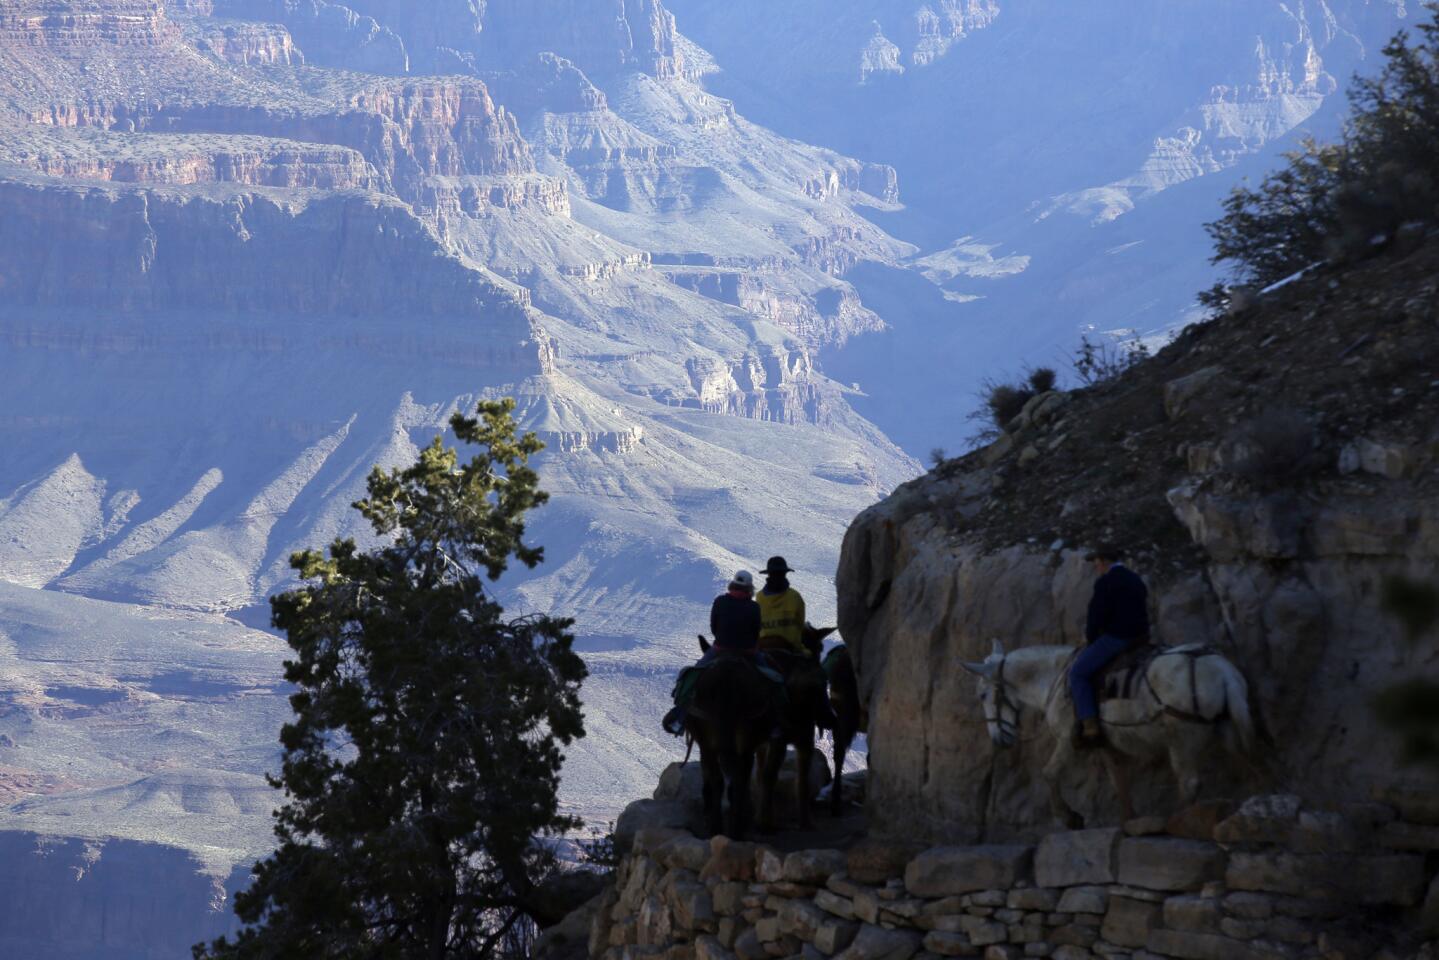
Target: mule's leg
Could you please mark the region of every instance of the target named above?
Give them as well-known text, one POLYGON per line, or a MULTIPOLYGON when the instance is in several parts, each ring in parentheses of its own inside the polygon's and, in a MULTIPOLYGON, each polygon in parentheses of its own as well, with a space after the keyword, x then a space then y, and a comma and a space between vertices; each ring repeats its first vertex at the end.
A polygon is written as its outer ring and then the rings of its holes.
POLYGON ((726 753, 725 758, 727 769, 729 807, 727 836, 735 840, 742 840, 748 829, 750 800, 749 795, 749 768, 752 764, 752 760, 746 752, 742 750, 736 753, 726 753))
POLYGON ((842 717, 839 726, 833 733, 833 741, 834 779, 831 785, 830 799, 831 815, 837 818, 841 816, 843 808, 842 790, 844 762, 853 734, 846 719, 842 717))
POLYGON ((761 808, 759 814, 758 826, 761 832, 770 833, 776 832, 775 793, 779 775, 785 758, 786 742, 779 740, 768 740, 760 749, 758 756, 761 780, 761 808))
POLYGON ((723 820, 722 799, 725 783, 725 775, 720 760, 715 751, 701 747, 700 758, 702 772, 703 796, 707 828, 711 836, 717 836, 723 833, 724 824, 723 820))
POLYGON ((1168 755, 1171 769, 1175 777, 1182 807, 1190 806, 1197 800, 1202 781, 1200 761, 1209 738, 1210 727, 1173 719, 1169 725, 1169 742, 1168 755))
POLYGON ((812 729, 807 736, 801 736, 796 746, 797 768, 797 798, 800 829, 812 829, 814 824, 811 807, 814 798, 811 786, 811 774, 815 749, 812 729))
POLYGON ((1131 771, 1129 759, 1112 749, 1104 749, 1103 754, 1106 767, 1120 803, 1123 821, 1128 821, 1134 817, 1131 786, 1131 771))
POLYGON ((1073 751, 1069 744, 1068 738, 1061 737, 1058 745, 1043 770, 1042 777, 1047 782, 1051 809, 1056 821, 1071 829, 1083 829, 1084 819, 1067 804, 1062 795, 1060 784, 1062 774, 1073 758, 1073 751))

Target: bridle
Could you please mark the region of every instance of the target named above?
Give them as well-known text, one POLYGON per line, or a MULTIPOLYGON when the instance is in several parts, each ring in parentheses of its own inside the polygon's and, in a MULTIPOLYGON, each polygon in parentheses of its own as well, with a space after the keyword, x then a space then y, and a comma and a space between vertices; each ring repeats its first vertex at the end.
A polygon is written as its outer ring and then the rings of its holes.
POLYGON ((994 722, 998 730, 1005 747, 1019 742, 1019 725, 1020 705, 1010 697, 1004 677, 1004 670, 1008 655, 1001 657, 996 671, 990 682, 994 697, 995 711, 995 720, 985 722, 994 722), (1014 717, 1013 721, 1006 716, 1006 710, 1014 717))

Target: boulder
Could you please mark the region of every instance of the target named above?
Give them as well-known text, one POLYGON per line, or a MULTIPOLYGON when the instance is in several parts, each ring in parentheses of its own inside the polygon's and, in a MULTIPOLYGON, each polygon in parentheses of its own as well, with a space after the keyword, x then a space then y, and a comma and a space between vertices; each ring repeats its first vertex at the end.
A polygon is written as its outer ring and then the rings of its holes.
POLYGON ((860 929, 851 944, 835 956, 841 960, 908 960, 921 948, 923 936, 916 931, 900 930, 889 930, 866 923, 860 929))
POLYGON ((710 847, 707 842, 688 835, 680 835, 662 844, 654 853, 655 859, 664 867, 685 869, 697 873, 702 870, 710 855, 710 847))
POLYGON ((1157 929, 1150 932, 1147 949, 1162 956, 1182 960, 1285 960, 1290 955, 1280 950, 1267 948, 1263 943, 1246 943, 1222 935, 1186 932, 1157 929))
POLYGON ((1007 894, 1006 903, 1007 908, 1026 911, 1054 912, 1057 908, 1060 897, 1059 891, 1037 887, 1031 887, 1012 890, 1007 894))
POLYGON ((754 879, 757 847, 751 843, 735 841, 723 836, 718 836, 711 839, 710 844, 711 855, 700 875, 701 880, 707 880, 713 877, 722 880, 736 880, 749 881, 754 879))
POLYGON ((1219 932, 1221 919, 1225 918, 1219 900, 1190 895, 1166 898, 1162 906, 1163 925, 1171 929, 1190 932, 1213 933, 1219 932))
POLYGON ((1146 947, 1150 932, 1161 926, 1164 909, 1160 904, 1118 896, 1111 896, 1101 930, 1103 939, 1116 945, 1130 947, 1146 947))
POLYGON ((1059 913, 1076 914, 1102 914, 1107 911, 1109 892, 1105 887, 1089 886, 1087 887, 1073 887, 1064 891, 1060 898, 1056 908, 1059 913))
POLYGON ((1191 401, 1208 385, 1224 373, 1223 367, 1209 366, 1183 377, 1170 381, 1163 386, 1163 401, 1166 414, 1170 420, 1178 420, 1183 416, 1191 401))
POLYGON ((819 886, 823 886, 831 876, 846 872, 846 855, 838 850, 826 849, 816 849, 792 852, 784 858, 782 870, 783 879, 790 882, 819 886))
POLYGON ((1245 801, 1235 813, 1216 824, 1213 830, 1213 839, 1222 843, 1285 843, 1298 825, 1302 801, 1298 796, 1286 794, 1254 797, 1245 801))
POLYGON ((860 924, 851 920, 832 918, 821 921, 815 931, 812 944, 821 952, 831 956, 847 948, 854 940, 860 928, 860 924))
POLYGON ((725 948, 721 942, 715 937, 710 935, 702 935, 695 940, 695 954, 696 960, 735 960, 735 954, 725 948))
POLYGON ((662 773, 652 796, 654 800, 672 800, 703 806, 703 775, 699 761, 670 763, 662 773))
POLYGON ((1232 815, 1236 809, 1236 805, 1233 801, 1225 799, 1216 799, 1196 803, 1182 810, 1170 817, 1159 832, 1182 838, 1207 841, 1215 840, 1215 828, 1219 823, 1232 815))
POLYGON ((1224 877, 1225 854, 1213 843, 1165 837, 1131 837, 1121 841, 1119 849, 1118 881, 1124 884, 1152 890, 1171 891, 1199 890, 1205 883, 1224 877))
POLYGON ((1373 798, 1396 809, 1403 820, 1420 824, 1439 825, 1439 782, 1400 781, 1381 784, 1373 788, 1373 798))
POLYGON ((1360 855, 1303 855, 1281 850, 1267 850, 1256 852, 1235 852, 1231 856, 1225 880, 1231 889, 1279 893, 1294 896, 1368 905, 1412 906, 1418 903, 1428 879, 1423 869, 1424 857, 1412 854, 1360 855))
POLYGON ((881 884, 890 879, 903 877, 907 863, 926 849, 923 844, 864 838, 852 846, 846 853, 846 871, 851 880, 864 884, 881 884))
POLYGON ((1087 884, 1106 884, 1116 881, 1118 847, 1124 832, 1118 829, 1099 829, 1095 830, 1066 831, 1050 834, 1039 843, 1034 856, 1035 882, 1042 887, 1066 887, 1087 884))
POLYGON ((702 811, 693 809, 689 805, 672 800, 639 799, 627 805, 618 818, 614 830, 614 842, 616 853, 621 856, 627 855, 633 846, 636 835, 644 828, 654 828, 695 833, 703 827, 702 811))
POLYGON ((811 902, 802 900, 786 900, 780 907, 777 914, 781 932, 797 937, 805 941, 812 941, 819 927, 830 919, 829 915, 811 902))
POLYGON ((822 889, 815 894, 814 901, 820 908, 833 915, 845 920, 855 920, 854 902, 851 898, 842 896, 829 889, 822 889))
POLYGON ((990 889, 1008 889, 1028 874, 1033 856, 1033 847, 1012 845, 981 845, 965 847, 935 847, 921 853, 907 866, 904 878, 905 886, 913 896, 935 898, 990 889))
POLYGON ((957 932, 937 931, 931 931, 924 937, 923 944, 925 950, 941 956, 972 956, 976 953, 975 947, 966 935, 957 932))

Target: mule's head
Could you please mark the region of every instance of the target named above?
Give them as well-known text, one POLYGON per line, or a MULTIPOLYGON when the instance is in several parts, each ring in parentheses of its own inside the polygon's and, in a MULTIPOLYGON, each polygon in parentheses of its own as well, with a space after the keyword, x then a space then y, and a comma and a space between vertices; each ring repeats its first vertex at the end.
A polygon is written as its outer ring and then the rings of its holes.
POLYGON ((961 661, 961 666, 967 671, 979 677, 979 693, 989 734, 996 745, 1002 748, 1013 746, 1017 742, 1019 726, 1019 707, 1009 694, 1004 678, 1004 664, 1006 655, 1001 642, 996 639, 993 643, 992 653, 982 662, 961 661))
POLYGON ((823 640, 835 631, 837 627, 818 628, 806 621, 802 631, 802 643, 814 656, 819 656, 823 650, 823 640))

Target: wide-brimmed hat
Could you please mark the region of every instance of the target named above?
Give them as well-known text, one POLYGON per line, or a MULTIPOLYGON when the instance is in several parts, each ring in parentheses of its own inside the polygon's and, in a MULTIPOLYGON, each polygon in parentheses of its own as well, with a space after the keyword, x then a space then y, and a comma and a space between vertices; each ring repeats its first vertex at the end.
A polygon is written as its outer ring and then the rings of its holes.
POLYGON ((782 556, 773 556, 767 562, 763 572, 766 576, 774 576, 786 574, 794 571, 790 568, 785 560, 782 556))
POLYGON ((752 574, 746 570, 738 570, 732 578, 729 585, 733 589, 737 589, 753 591, 754 587, 754 582, 752 574))
POLYGON ((1102 543, 1085 554, 1086 561, 1101 560, 1112 563, 1119 561, 1122 557, 1122 551, 1118 546, 1112 543, 1102 543))

